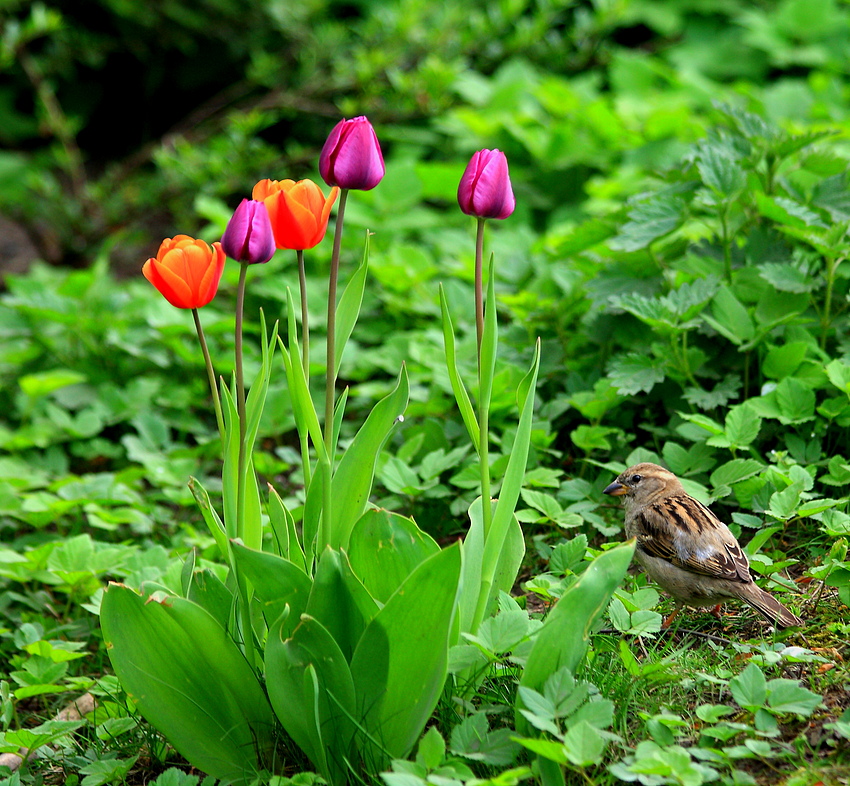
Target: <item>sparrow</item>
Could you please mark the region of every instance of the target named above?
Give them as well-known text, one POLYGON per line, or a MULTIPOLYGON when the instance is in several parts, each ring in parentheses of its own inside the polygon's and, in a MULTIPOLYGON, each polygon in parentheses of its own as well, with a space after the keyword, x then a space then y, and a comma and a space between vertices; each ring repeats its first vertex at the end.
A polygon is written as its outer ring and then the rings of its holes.
POLYGON ((603 493, 623 498, 625 510, 625 531, 628 538, 636 538, 635 556, 650 577, 676 600, 676 610, 663 622, 666 629, 684 605, 695 607, 715 606, 729 599, 744 600, 775 625, 785 627, 801 625, 802 621, 767 592, 756 586, 750 573, 748 559, 731 531, 709 508, 686 493, 678 478, 671 472, 653 463, 640 463, 629 468, 604 489, 603 493))

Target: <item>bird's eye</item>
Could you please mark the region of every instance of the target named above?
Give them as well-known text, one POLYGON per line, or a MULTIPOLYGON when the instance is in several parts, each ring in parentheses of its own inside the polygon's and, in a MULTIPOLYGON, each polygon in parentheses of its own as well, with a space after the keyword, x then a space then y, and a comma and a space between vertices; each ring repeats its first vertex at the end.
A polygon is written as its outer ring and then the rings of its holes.
POLYGON ((632 484, 636 484, 640 482, 642 479, 642 475, 638 474, 635 474, 631 476, 630 481, 632 484))

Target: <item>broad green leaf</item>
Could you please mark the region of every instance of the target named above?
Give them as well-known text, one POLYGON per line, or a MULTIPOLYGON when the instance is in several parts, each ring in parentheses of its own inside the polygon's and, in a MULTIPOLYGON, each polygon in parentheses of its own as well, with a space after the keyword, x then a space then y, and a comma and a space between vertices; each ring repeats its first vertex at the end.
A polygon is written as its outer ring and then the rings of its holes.
POLYGON ((274 711, 286 731, 331 785, 342 786, 346 783, 346 766, 355 726, 355 692, 350 669, 342 652, 332 636, 318 621, 303 614, 289 638, 284 638, 280 626, 274 626, 270 631, 265 653, 265 668, 268 693, 274 711))
POLYGON ((795 293, 809 293, 818 285, 817 279, 796 265, 789 263, 765 263, 758 268, 760 275, 779 291, 795 293))
POLYGON ((712 316, 704 315, 706 321, 734 344, 739 346, 752 340, 755 335, 755 326, 747 310, 741 302, 735 297, 730 288, 724 286, 719 289, 712 302, 712 316))
POLYGON ((805 422, 814 418, 815 400, 815 393, 810 387, 800 380, 792 377, 781 380, 775 390, 776 401, 781 414, 781 422, 788 424, 795 424, 805 422))
POLYGON ((773 289, 767 289, 759 298, 754 315, 757 322, 762 330, 792 321, 798 315, 805 311, 809 306, 809 296, 805 293, 793 293, 777 291, 773 289))
POLYGON ((417 566, 427 558, 439 552, 440 548, 431 536, 421 530, 412 519, 381 509, 372 509, 365 512, 353 527, 349 544, 349 558, 353 569, 373 598, 384 604, 417 566))
POLYGON ((835 359, 826 366, 827 375, 831 383, 840 390, 850 396, 850 365, 839 359, 835 359))
POLYGON ((628 213, 629 221, 622 226, 618 234, 608 242, 611 249, 631 252, 645 248, 654 241, 670 233, 680 226, 683 221, 684 202, 678 198, 657 199, 640 203, 628 213))
POLYGON ((735 701, 742 707, 753 712, 764 706, 768 696, 767 682, 761 669, 754 663, 750 663, 743 672, 729 681, 729 688, 735 701))
POLYGON ((233 561, 239 573, 250 581, 267 623, 270 627, 280 616, 287 604, 290 608, 289 621, 295 625, 307 606, 312 583, 302 568, 290 561, 270 553, 250 549, 237 542, 232 543, 233 561))
POLYGON ((703 145, 700 151, 697 167, 703 182, 720 196, 727 199, 733 196, 746 186, 746 173, 740 165, 725 149, 710 145, 703 145))
POLYGON ((826 229, 826 225, 817 214, 804 205, 788 198, 771 196, 760 192, 755 192, 756 205, 761 214, 779 224, 795 228, 814 227, 826 229))
POLYGON ((350 660, 365 628, 374 617, 379 607, 358 578, 353 572, 345 553, 327 547, 320 557, 306 608, 306 614, 315 619, 327 630, 338 644, 346 659, 350 660))
POLYGON ((725 422, 725 437, 734 448, 743 448, 748 446, 757 438, 761 425, 761 420, 745 403, 731 408, 727 414, 725 422))
POLYGON ((579 767, 586 767, 600 762, 607 742, 600 732, 584 719, 569 728, 563 738, 563 747, 567 757, 572 764, 579 767))
POLYGON ((813 190, 812 204, 827 211, 832 219, 837 222, 850 220, 850 190, 848 186, 846 173, 841 173, 828 177, 816 184, 813 190))
POLYGON ((335 338, 335 360, 334 375, 338 374, 344 350, 359 316, 363 297, 368 269, 369 251, 369 235, 367 231, 365 242, 363 257, 361 264, 351 277, 336 307, 335 338))
POLYGON ((754 459, 733 459, 717 468, 711 475, 710 479, 713 487, 717 488, 724 485, 731 485, 751 477, 765 468, 763 463, 754 459))
POLYGON ((614 357, 608 365, 607 375, 610 382, 621 396, 632 396, 639 393, 651 391, 654 386, 664 380, 665 376, 666 360, 656 358, 646 355, 635 353, 614 357))
POLYGON ((270 763, 273 744, 274 718, 261 686, 242 654, 224 630, 209 613, 187 599, 171 597, 159 602, 149 601, 122 585, 111 584, 104 593, 101 608, 101 623, 111 662, 119 679, 146 719, 163 734, 190 763, 214 777, 240 782, 252 781, 259 770, 270 763))
POLYGON ((403 365, 396 386, 393 391, 377 403, 355 436, 339 463, 333 477, 333 504, 330 545, 347 548, 352 528, 365 510, 372 487, 376 465, 381 451, 399 417, 403 414, 408 402, 409 385, 406 369, 403 365))
POLYGON ((18 380, 18 384, 24 394, 31 398, 41 398, 67 386, 79 384, 86 382, 87 378, 84 374, 68 369, 57 368, 46 371, 22 375, 18 380))
POLYGON ((352 659, 351 670, 357 696, 357 714, 369 739, 379 744, 380 748, 363 741, 364 755, 376 768, 388 758, 404 758, 416 742, 433 710, 442 691, 447 671, 449 634, 456 605, 461 564, 460 547, 457 543, 422 562, 367 626, 352 659))
MULTIPOLYGON (((581 576, 563 595, 550 612, 537 635, 520 682, 521 686, 540 691, 550 675, 565 667, 574 673, 586 650, 592 624, 607 607, 613 593, 619 585, 628 569, 634 550, 634 540, 614 547, 598 556, 588 567, 581 576)), ((522 706, 521 700, 517 705, 516 728, 521 733, 527 733, 527 723, 520 713, 522 706)))
POLYGON ((790 342, 778 347, 772 347, 767 354, 761 368, 763 375, 778 380, 793 375, 805 358, 809 348, 808 344, 804 342, 790 342))
POLYGON ((432 726, 421 739, 417 751, 417 761, 430 770, 436 769, 443 761, 446 750, 445 742, 435 726, 432 726))
POLYGON ((187 598, 206 610, 223 628, 227 629, 234 607, 235 598, 232 592, 208 568, 193 573, 188 590, 187 598))
POLYGON ((470 398, 457 369, 454 330, 444 290, 440 284, 440 294, 443 332, 448 374, 457 404, 471 441, 477 452, 480 442, 480 430, 470 398))

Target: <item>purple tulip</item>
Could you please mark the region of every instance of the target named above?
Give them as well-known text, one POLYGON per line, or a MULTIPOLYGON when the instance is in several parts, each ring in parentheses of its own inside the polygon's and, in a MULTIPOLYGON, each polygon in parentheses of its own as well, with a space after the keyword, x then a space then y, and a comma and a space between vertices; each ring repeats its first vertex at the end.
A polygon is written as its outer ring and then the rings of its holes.
POLYGON ((385 173, 385 166, 379 143, 373 127, 366 117, 361 116, 348 120, 341 120, 332 130, 321 151, 319 165, 320 174, 327 184, 345 189, 370 190, 380 182, 385 173))
POLYGON ((458 202, 462 211, 469 215, 481 218, 505 219, 513 213, 516 203, 510 180, 506 155, 498 150, 483 149, 474 153, 461 178, 458 189, 458 202))
POLYGON ((222 246, 227 256, 238 261, 252 264, 265 263, 269 261, 276 251, 272 227, 266 207, 262 201, 243 199, 228 223, 221 241, 222 246))

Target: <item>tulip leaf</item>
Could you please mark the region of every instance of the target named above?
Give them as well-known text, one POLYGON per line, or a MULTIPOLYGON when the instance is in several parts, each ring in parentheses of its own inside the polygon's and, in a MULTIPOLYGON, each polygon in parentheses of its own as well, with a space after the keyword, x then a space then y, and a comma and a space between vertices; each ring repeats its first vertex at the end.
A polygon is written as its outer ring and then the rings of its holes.
POLYGON ((355 717, 355 692, 348 663, 332 635, 317 620, 303 614, 289 638, 283 638, 281 626, 275 625, 270 631, 265 653, 265 667, 267 687, 272 706, 285 730, 306 754, 329 784, 345 784, 345 761, 351 758, 349 753, 354 727, 351 719, 355 717))
MULTIPOLYGON (((520 685, 541 692, 550 675, 565 667, 574 673, 585 653, 592 624, 606 608, 613 593, 617 589, 628 569, 634 550, 634 539, 610 549, 594 559, 578 580, 562 596, 549 613, 537 635, 524 669, 520 685)), ((525 708, 520 698, 517 705, 516 716, 517 730, 522 734, 530 733, 528 723, 520 712, 525 708)))
POLYGON ((467 391, 457 369, 457 364, 454 329, 445 294, 444 288, 440 284, 440 293, 443 331, 448 373, 457 404, 468 433, 476 451, 479 451, 480 431, 477 419, 467 391))
POLYGON ((299 541, 297 530, 293 516, 286 507, 276 490, 269 484, 269 493, 267 510, 277 546, 279 555, 285 557, 306 572, 306 564, 303 550, 299 541))
POLYGON ((349 558, 353 570, 362 581, 372 597, 384 604, 417 566, 427 558, 439 552, 440 548, 431 536, 421 530, 412 519, 383 509, 373 509, 365 511, 352 530, 349 546, 349 558))
POLYGON ((273 747, 274 716, 259 682, 240 651, 218 622, 203 608, 184 598, 169 597, 160 602, 147 600, 123 585, 111 584, 104 593, 101 609, 101 623, 111 662, 120 681, 145 718, 162 733, 192 765, 215 777, 237 783, 250 782, 267 762, 273 747))
POLYGON ((260 601, 260 607, 269 626, 277 620, 284 611, 285 605, 290 607, 289 619, 297 621, 306 608, 312 585, 310 579, 302 568, 284 558, 268 553, 251 549, 237 542, 233 542, 232 546, 234 563, 240 573, 250 581, 256 596, 260 601))
POLYGON ((337 504, 333 505, 330 544, 335 547, 347 548, 351 530, 364 511, 371 491, 377 462, 381 451, 399 417, 403 414, 408 402, 409 386, 406 368, 403 364, 396 386, 393 391, 377 403, 355 436, 339 463, 333 478, 333 498, 337 504))
POLYGON ((336 307, 335 340, 334 376, 338 375, 343 353, 360 313, 368 269, 369 251, 369 234, 367 231, 363 258, 361 264, 350 278, 336 307))
POLYGON ((459 544, 454 544, 422 562, 391 597, 366 628, 350 663, 357 699, 356 707, 365 733, 361 743, 365 760, 374 762, 376 768, 392 758, 405 758, 416 742, 433 710, 442 691, 447 673, 449 634, 452 628, 460 575, 461 559, 459 544))
POLYGON ((537 378, 540 362, 540 339, 536 343, 534 356, 530 370, 523 379, 518 390, 518 400, 520 407, 519 421, 491 525, 485 540, 482 560, 481 583, 477 606, 471 629, 473 634, 484 617, 495 584, 501 552, 505 545, 524 478, 530 443, 537 378))
MULTIPOLYGON (((460 631, 468 633, 476 633, 473 620, 482 588, 481 580, 482 560, 485 548, 485 539, 483 529, 482 498, 478 497, 469 508, 470 527, 463 541, 464 562, 463 567, 463 579, 459 604, 461 618, 460 631)), ((485 617, 495 608, 500 592, 509 592, 514 583, 525 553, 525 541, 521 527, 515 516, 511 516, 503 547, 498 556, 498 560, 492 583, 489 588, 489 594, 485 601, 485 617)), ((496 503, 490 502, 495 509, 496 503)))
POLYGON ((195 477, 190 477, 188 485, 204 520, 219 549, 222 557, 227 558, 229 553, 227 535, 224 525, 217 513, 212 507, 208 493, 200 482, 195 477))
POLYGON ((217 576, 208 569, 204 569, 193 573, 188 589, 187 598, 206 610, 223 628, 227 629, 234 610, 234 595, 217 576))

